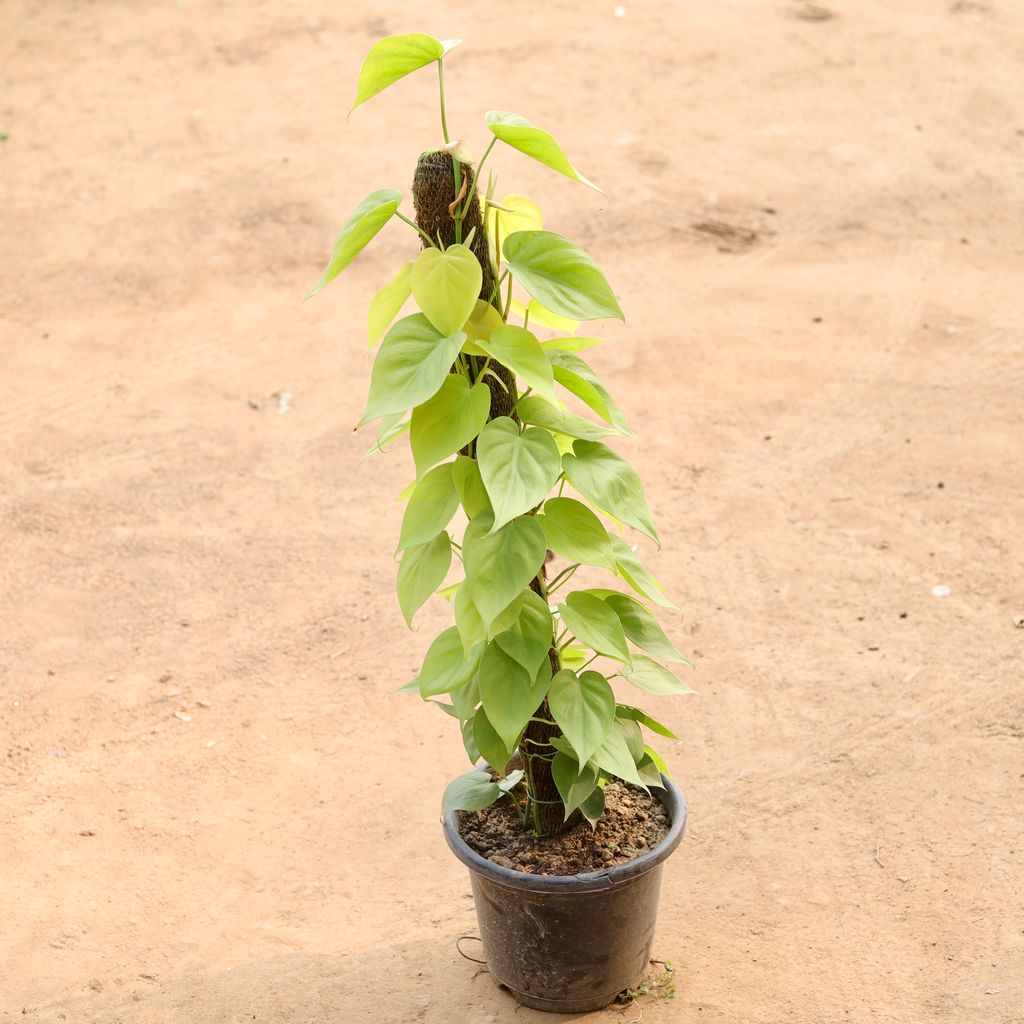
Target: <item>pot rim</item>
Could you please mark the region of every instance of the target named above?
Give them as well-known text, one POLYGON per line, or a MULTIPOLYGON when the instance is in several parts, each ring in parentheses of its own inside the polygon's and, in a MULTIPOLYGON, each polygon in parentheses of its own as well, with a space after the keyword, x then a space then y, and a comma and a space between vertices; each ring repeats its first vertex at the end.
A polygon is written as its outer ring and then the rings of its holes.
POLYGON ((457 811, 450 811, 442 817, 445 840, 455 856, 473 872, 486 878, 490 881, 514 889, 536 892, 585 892, 605 890, 628 883, 654 869, 670 856, 682 840, 687 822, 687 806, 683 793, 673 781, 663 774, 664 792, 657 794, 669 815, 671 823, 668 834, 655 848, 630 861, 591 872, 569 875, 544 875, 517 871, 497 864, 474 851, 462 838, 458 830, 457 811))

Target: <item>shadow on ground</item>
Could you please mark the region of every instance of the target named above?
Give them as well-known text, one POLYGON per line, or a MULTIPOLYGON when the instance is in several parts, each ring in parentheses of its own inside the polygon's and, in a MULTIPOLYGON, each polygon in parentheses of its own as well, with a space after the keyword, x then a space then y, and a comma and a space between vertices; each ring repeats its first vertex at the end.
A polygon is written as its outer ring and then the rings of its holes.
MULTIPOLYGON (((75 1024, 333 1024, 372 1019, 377 1024, 447 1024, 551 1023, 551 1015, 520 1007, 508 993, 495 986, 484 969, 462 958, 455 949, 456 934, 447 934, 439 937, 350 955, 289 956, 240 965, 212 973, 196 972, 165 979, 140 977, 99 993, 91 992, 43 1007, 18 1008, 9 1019, 75 1024)), ((620 1014, 612 1010, 588 1015, 566 1015, 558 1020, 620 1020, 620 1014)))

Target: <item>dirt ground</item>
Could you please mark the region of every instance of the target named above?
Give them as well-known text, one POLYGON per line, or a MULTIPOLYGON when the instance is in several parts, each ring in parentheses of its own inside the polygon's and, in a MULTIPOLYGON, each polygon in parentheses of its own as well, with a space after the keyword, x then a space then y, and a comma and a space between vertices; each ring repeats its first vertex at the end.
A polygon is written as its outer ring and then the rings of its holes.
POLYGON ((684 609, 674 633, 697 662, 697 697, 651 703, 685 738, 662 746, 691 803, 690 833, 667 868, 654 955, 675 963, 677 996, 587 1016, 595 1022, 947 1022, 1024 1022, 1024 628, 1024 333, 1023 6, 1006 0, 636 3, 441 3, 6 0, 0 7, 2 217, 0 363, 0 1020, 142 1024, 538 1022, 456 952, 455 938, 476 931, 467 877, 441 841, 438 797, 465 757, 449 720, 393 689, 408 679, 447 608, 431 606, 408 635, 393 596, 396 496, 412 472, 405 451, 360 463, 369 438, 354 432, 369 377, 363 321, 367 300, 417 244, 397 221, 336 285, 302 305, 348 212, 374 187, 408 187, 417 153, 439 142, 434 77, 421 72, 345 119, 361 57, 381 34, 419 30, 467 40, 448 65, 449 123, 480 152, 485 109, 509 108, 552 130, 607 201, 509 151, 500 155, 501 188, 541 198, 549 227, 577 240, 604 265, 629 319, 593 357, 641 437, 623 448, 645 478, 665 548, 643 553, 684 609))

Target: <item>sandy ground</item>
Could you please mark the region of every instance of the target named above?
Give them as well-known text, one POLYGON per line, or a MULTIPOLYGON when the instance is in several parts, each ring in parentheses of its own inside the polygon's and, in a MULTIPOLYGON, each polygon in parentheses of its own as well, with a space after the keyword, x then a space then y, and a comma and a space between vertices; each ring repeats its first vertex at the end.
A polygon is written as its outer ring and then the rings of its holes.
MULTIPOLYGON (((665 752, 692 805, 689 836, 667 869, 655 954, 677 964, 677 998, 642 1002, 643 1022, 986 1022, 1024 1021, 1024 699, 1021 688, 1024 600, 1024 244, 1021 240, 1024 8, 1010 0, 712 3, 553 3, 97 2, 5 2, 1 5, 3 290, 0 435, 0 1019, 137 1024, 537 1022, 455 952, 455 937, 476 931, 466 875, 444 848, 437 821, 440 789, 464 758, 448 720, 393 690, 409 677, 446 608, 433 606, 410 637, 392 595, 396 496, 411 475, 405 452, 360 464, 368 438, 353 434, 369 376, 362 322, 368 297, 417 246, 397 222, 337 285, 303 306, 338 227, 371 188, 408 185, 417 152, 439 142, 433 78, 410 79, 344 121, 362 54, 381 33, 420 30, 467 39, 449 63, 450 122, 479 152, 486 108, 510 108, 552 129, 607 201, 508 152, 501 157, 502 187, 544 199, 549 225, 592 250, 614 283, 630 322, 593 356, 642 438, 625 449, 644 475, 666 547, 644 553, 685 609, 676 633, 697 662, 700 697, 655 706, 686 738, 665 752)), ((638 1008, 586 1018, 628 1023, 638 1008)))

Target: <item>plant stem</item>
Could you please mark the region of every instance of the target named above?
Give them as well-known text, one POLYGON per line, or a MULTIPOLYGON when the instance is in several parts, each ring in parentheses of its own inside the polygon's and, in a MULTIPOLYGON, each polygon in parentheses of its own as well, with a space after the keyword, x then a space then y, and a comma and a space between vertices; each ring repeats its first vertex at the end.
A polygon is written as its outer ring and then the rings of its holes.
MULTIPOLYGON (((466 198, 463 202, 461 207, 456 213, 456 220, 461 221, 465 216, 468 210, 470 201, 474 193, 479 175, 488 156, 497 141, 497 136, 494 136, 478 163, 469 184, 466 198)), ((486 228, 486 219, 484 219, 484 224, 486 228)))
POLYGON ((488 304, 492 304, 495 298, 499 294, 500 288, 506 277, 509 275, 510 271, 506 269, 499 278, 496 283, 488 300, 488 304))
MULTIPOLYGON (((455 196, 456 202, 461 189, 463 171, 459 159, 453 155, 453 173, 455 185, 455 196)), ((457 212, 454 218, 455 224, 455 237, 457 245, 462 242, 462 231, 463 223, 457 212)))
POLYGON ((503 313, 503 320, 507 321, 510 309, 512 296, 512 281, 510 277, 509 281, 506 301, 503 313))
POLYGON ((443 58, 439 58, 437 62, 438 66, 441 122, 444 141, 446 145, 450 143, 450 139, 448 131, 446 116, 444 81, 444 71, 443 58))
POLYGON ((436 248, 438 247, 436 242, 423 230, 415 222, 408 218, 400 212, 396 210, 396 216, 405 223, 412 227, 425 239, 429 246, 436 248))
POLYGON ((581 563, 575 563, 561 571, 549 585, 547 589, 548 596, 554 593, 555 590, 566 582, 579 568, 581 563))
POLYGON ((481 380, 485 377, 489 377, 497 381, 502 390, 507 394, 510 394, 508 386, 494 370, 487 369, 486 373, 481 372, 481 380))

